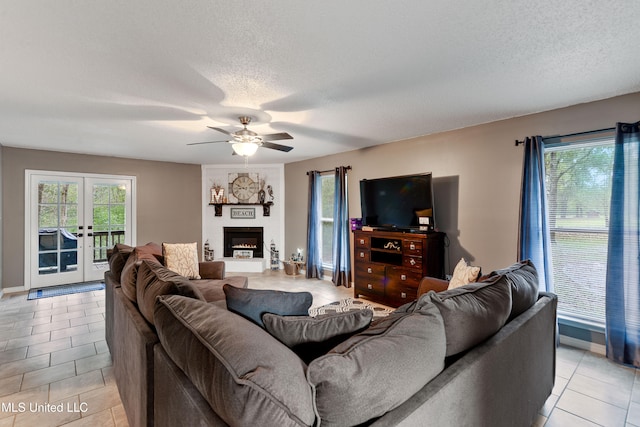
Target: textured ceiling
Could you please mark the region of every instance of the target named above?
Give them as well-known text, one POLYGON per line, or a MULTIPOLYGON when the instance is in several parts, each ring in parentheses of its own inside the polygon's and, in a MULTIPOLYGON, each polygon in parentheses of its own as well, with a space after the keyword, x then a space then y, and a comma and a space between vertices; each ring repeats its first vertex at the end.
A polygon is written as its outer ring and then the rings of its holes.
POLYGON ((239 130, 238 115, 251 115, 255 121, 249 128, 260 133, 289 132, 295 139, 283 142, 295 148, 287 154, 261 147, 251 163, 285 163, 640 91, 640 0, 486 0, 414 0, 398 2, 375 0, 304 2, 297 1, 141 0, 132 1, 0 0, 0 145, 204 164, 243 162, 226 143, 191 146, 187 143, 226 139, 206 125, 239 130))

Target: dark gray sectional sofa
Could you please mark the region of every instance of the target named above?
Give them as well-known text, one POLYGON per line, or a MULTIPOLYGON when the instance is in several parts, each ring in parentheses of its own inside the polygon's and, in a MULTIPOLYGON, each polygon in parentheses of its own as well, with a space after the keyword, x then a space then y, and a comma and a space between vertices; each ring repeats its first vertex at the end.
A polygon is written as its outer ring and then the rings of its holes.
MULTIPOLYGON (((399 308, 388 317, 373 321, 369 327, 349 336, 327 353, 305 363, 295 352, 257 324, 227 309, 223 302, 211 303, 182 289, 157 296, 154 311, 154 341, 136 350, 154 359, 128 370, 129 379, 153 384, 153 415, 145 418, 146 425, 169 426, 336 426, 359 425, 386 426, 529 426, 553 389, 555 374, 556 323, 557 297, 551 293, 538 293, 536 270, 526 261, 492 273, 480 282, 441 292, 430 290, 426 279, 417 300, 399 308)), ((141 418, 132 418, 126 407, 131 425, 140 425, 141 418)), ((118 342, 117 334, 132 332, 116 328, 112 341, 118 342)), ((128 306, 121 293, 116 292, 120 306, 128 306)), ((122 356, 114 355, 116 372, 122 356)), ((127 315, 140 321, 129 306, 127 315)))

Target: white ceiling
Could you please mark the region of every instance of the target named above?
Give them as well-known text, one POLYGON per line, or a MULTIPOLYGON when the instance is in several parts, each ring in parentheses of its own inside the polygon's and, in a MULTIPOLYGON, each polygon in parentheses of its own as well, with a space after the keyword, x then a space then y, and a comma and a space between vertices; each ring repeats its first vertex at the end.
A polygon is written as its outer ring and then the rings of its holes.
POLYGON ((287 154, 261 147, 251 163, 285 163, 595 100, 640 91, 640 0, 418 0, 400 1, 367 0, 302 2, 297 0, 247 1, 192 0, 81 1, 67 0, 0 0, 0 145, 201 164, 242 163, 226 143, 191 146, 185 144, 226 138, 206 125, 239 130, 238 115, 254 116, 253 130, 259 133, 289 132, 293 141, 277 141, 295 147, 287 154))

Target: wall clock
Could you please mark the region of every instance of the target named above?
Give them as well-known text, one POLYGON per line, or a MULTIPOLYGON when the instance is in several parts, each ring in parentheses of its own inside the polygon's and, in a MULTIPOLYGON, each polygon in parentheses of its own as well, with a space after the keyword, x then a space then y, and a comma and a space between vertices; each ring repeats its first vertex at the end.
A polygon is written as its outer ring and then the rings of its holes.
POLYGON ((231 197, 231 202, 240 203, 257 203, 258 199, 259 181, 258 173, 229 173, 229 194, 231 197))

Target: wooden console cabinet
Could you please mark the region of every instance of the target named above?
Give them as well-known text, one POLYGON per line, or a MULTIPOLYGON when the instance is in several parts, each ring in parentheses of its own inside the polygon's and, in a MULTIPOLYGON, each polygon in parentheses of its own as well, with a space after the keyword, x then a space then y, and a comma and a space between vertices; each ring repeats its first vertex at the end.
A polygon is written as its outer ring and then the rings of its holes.
POLYGON ((354 231, 354 238, 355 282, 354 293, 355 297, 364 297, 388 306, 396 307, 416 299, 418 286, 424 276, 444 278, 444 240, 445 234, 440 232, 418 233, 381 231, 354 231))

